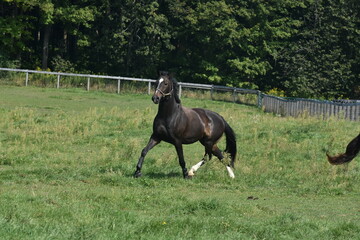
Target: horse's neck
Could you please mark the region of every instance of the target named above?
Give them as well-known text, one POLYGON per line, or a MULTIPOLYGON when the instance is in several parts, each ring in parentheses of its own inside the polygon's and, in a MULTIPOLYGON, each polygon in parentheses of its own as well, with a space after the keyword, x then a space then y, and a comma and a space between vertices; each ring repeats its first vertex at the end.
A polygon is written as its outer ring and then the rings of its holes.
POLYGON ((163 116, 172 116, 170 115, 175 114, 178 112, 179 104, 175 102, 174 96, 171 96, 167 101, 161 102, 159 103, 158 114, 158 115, 163 116))

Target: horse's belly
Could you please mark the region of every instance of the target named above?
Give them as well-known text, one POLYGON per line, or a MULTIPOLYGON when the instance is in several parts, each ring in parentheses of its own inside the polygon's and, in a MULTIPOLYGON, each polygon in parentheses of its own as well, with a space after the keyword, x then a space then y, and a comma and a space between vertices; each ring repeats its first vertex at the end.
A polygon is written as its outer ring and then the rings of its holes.
POLYGON ((183 144, 190 144, 196 142, 204 137, 204 129, 201 127, 199 127, 195 129, 191 129, 191 131, 187 131, 187 133, 182 136, 182 140, 183 144))
POLYGON ((196 142, 200 139, 196 138, 186 138, 188 139, 183 139, 182 143, 185 144, 191 144, 196 142))

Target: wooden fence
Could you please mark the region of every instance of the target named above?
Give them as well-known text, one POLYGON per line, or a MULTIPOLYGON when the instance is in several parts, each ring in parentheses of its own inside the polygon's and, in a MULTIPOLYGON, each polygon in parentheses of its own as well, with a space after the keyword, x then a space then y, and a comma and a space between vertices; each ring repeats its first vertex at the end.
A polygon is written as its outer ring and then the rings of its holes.
MULTIPOLYGON (((297 98, 291 99, 272 96, 264 94, 257 90, 230 87, 204 84, 200 84, 179 82, 179 94, 181 98, 183 88, 207 90, 211 92, 211 97, 212 99, 215 92, 230 92, 232 96, 231 101, 243 103, 242 101, 238 101, 238 95, 244 95, 251 94, 256 100, 249 103, 263 109, 267 112, 271 112, 283 116, 290 116, 297 117, 301 115, 307 114, 311 116, 319 116, 325 119, 329 117, 333 116, 354 121, 360 121, 360 100, 350 101, 323 101, 297 98)), ((61 76, 69 76, 82 77, 87 79, 87 84, 86 88, 89 92, 92 79, 98 78, 103 79, 109 79, 117 81, 117 93, 120 93, 121 89, 121 81, 138 81, 148 83, 148 89, 147 93, 150 94, 151 90, 151 83, 156 81, 153 79, 132 78, 128 77, 83 74, 53 72, 29 70, 20 69, 0 68, 0 71, 19 72, 25 73, 25 86, 29 85, 29 74, 46 74, 56 76, 56 87, 61 88, 61 76)))
POLYGON ((360 101, 323 101, 308 99, 303 99, 299 98, 291 99, 283 98, 262 94, 262 103, 264 111, 274 113, 283 116, 290 116, 297 117, 301 115, 319 116, 325 119, 333 116, 342 119, 340 118, 356 121, 360 120, 360 101))

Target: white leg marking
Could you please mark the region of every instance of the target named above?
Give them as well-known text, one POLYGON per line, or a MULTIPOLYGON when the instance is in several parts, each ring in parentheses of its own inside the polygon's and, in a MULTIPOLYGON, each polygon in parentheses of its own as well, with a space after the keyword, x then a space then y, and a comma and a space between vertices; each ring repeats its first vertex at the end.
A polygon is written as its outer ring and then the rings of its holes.
POLYGON ((195 172, 199 169, 204 162, 204 160, 201 161, 195 165, 191 167, 190 171, 188 173, 189 176, 194 176, 195 172))
POLYGON ((235 178, 235 176, 233 172, 233 171, 230 166, 226 166, 226 168, 230 177, 231 178, 235 178))

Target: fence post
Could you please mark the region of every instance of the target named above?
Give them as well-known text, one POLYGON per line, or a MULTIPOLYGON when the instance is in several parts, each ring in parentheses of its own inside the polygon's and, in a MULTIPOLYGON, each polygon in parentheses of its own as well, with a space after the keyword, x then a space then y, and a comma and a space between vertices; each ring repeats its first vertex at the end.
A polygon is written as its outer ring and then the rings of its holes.
POLYGON ((178 93, 179 97, 180 98, 181 98, 182 92, 182 85, 179 85, 179 95, 178 93))
POLYGON ((151 93, 151 82, 148 82, 148 95, 152 94, 151 93))
POLYGON ((57 87, 59 90, 60 86, 60 75, 58 75, 57 78, 57 87))
POLYGON ((26 72, 26 79, 25 86, 28 86, 29 74, 30 73, 26 72))
POLYGON ((120 91, 121 81, 122 80, 118 79, 118 84, 117 93, 120 94, 120 91))
POLYGON ((91 90, 90 89, 90 77, 88 77, 87 80, 87 91, 91 90))
POLYGON ((213 91, 214 89, 212 84, 211 89, 211 100, 213 100, 213 91))
POLYGON ((258 108, 262 108, 262 92, 260 91, 259 90, 257 96, 258 94, 258 103, 257 104, 258 108))

